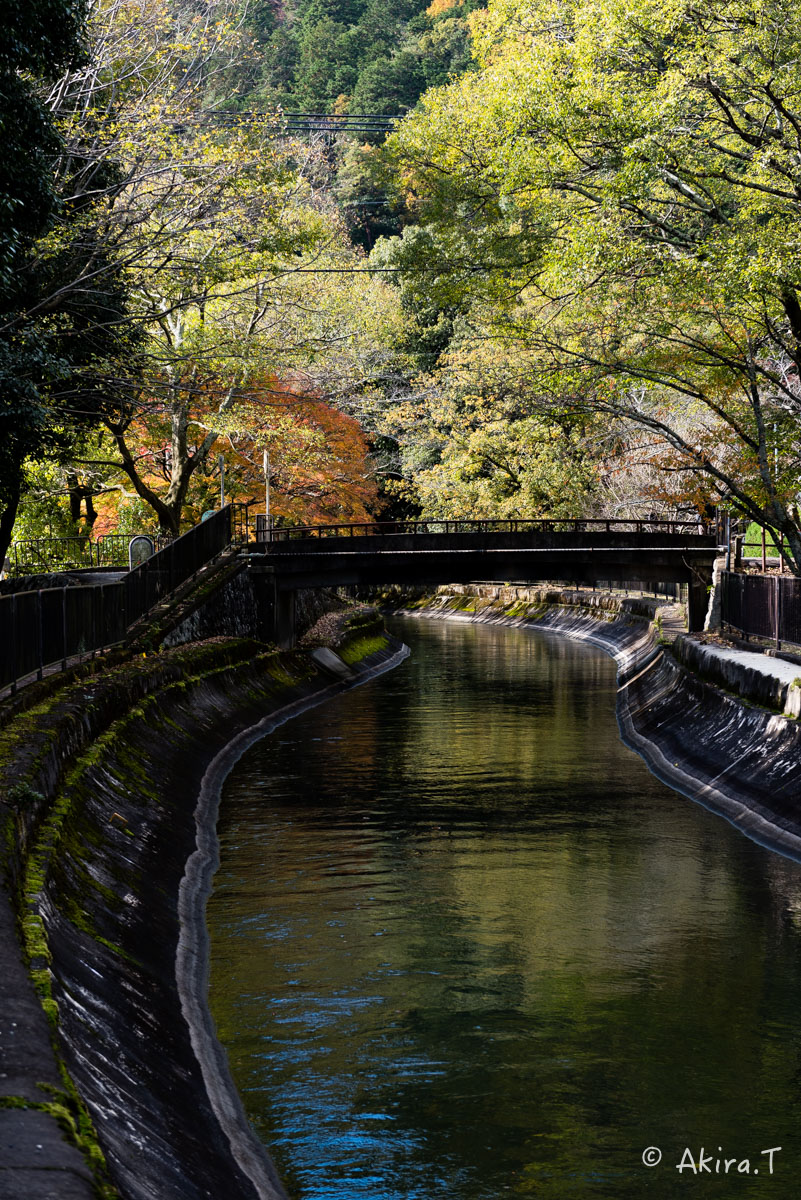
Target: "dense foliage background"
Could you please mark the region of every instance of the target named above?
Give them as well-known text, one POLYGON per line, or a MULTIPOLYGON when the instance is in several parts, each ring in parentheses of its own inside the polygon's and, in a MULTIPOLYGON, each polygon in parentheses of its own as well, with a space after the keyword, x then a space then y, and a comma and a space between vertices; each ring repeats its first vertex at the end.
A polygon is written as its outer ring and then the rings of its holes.
POLYGON ((14 7, 0 38, 0 117, 7 144, 0 179, 0 552, 13 534, 157 527, 172 535, 215 503, 221 466, 235 499, 259 496, 266 451, 278 520, 390 516, 705 516, 719 504, 784 538, 789 566, 801 571, 798 494, 801 477, 801 310, 798 223, 801 189, 801 20, 789 0, 660 1, 490 0, 488 5, 421 0, 221 0, 202 9, 186 0, 97 0, 88 6, 42 0, 14 7), (384 117, 384 127, 365 128, 363 115, 384 117))

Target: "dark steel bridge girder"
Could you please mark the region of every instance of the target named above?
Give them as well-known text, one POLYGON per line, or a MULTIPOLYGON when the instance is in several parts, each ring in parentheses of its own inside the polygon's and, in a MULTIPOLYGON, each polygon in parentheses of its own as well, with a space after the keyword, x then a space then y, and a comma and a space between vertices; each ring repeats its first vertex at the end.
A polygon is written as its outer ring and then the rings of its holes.
POLYGON ((294 606, 289 597, 301 588, 391 585, 427 586, 482 581, 504 581, 515 585, 558 581, 588 585, 607 581, 620 584, 674 582, 688 585, 689 602, 688 625, 691 632, 703 629, 716 552, 715 546, 598 547, 540 548, 503 547, 495 549, 390 550, 386 549, 330 550, 318 541, 313 552, 303 548, 293 552, 290 543, 281 545, 281 553, 267 553, 259 570, 272 577, 276 638, 280 646, 294 644, 294 606))

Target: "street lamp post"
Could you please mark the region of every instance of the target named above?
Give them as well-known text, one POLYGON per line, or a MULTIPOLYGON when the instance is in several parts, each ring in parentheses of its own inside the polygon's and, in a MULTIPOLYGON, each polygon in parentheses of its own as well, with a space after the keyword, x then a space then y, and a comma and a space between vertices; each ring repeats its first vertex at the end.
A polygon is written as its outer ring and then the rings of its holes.
POLYGON ((265 449, 263 457, 263 468, 265 480, 265 532, 266 540, 270 541, 270 461, 268 452, 265 449))

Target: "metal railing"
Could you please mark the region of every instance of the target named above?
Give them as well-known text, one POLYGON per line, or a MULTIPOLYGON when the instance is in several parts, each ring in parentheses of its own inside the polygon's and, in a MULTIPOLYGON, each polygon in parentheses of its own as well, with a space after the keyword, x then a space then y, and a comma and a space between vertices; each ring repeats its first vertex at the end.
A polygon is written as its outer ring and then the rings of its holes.
MULTIPOLYGON (((49 537, 21 539, 13 543, 9 550, 9 577, 20 577, 80 569, 103 568, 129 568, 128 545, 136 534, 104 534, 94 540, 88 536, 49 537)), ((158 546, 163 541, 159 538, 148 534, 158 546)))
POLYGON ((12 594, 0 598, 0 686, 6 686, 31 675, 41 678, 44 668, 56 664, 66 667, 67 660, 122 641, 126 629, 123 586, 120 582, 82 587, 61 587, 12 594))
POLYGON ((736 535, 734 548, 736 560, 750 560, 750 565, 756 560, 760 565, 763 572, 767 570, 768 564, 777 563, 782 574, 786 568, 786 562, 784 557, 786 549, 784 535, 780 533, 778 542, 762 528, 759 540, 748 539, 747 535, 736 535))
POLYGON ((160 550, 124 576, 122 582, 125 589, 125 610, 128 627, 193 575, 202 566, 224 549, 232 541, 232 505, 227 505, 160 550))
POLYGON ((249 502, 235 502, 231 503, 232 515, 232 540, 237 544, 243 545, 251 540, 251 533, 255 534, 255 529, 251 523, 250 508, 255 506, 257 502, 251 501, 249 502))
POLYGON ((9 552, 10 573, 17 576, 51 573, 55 571, 80 568, 89 568, 97 565, 98 544, 88 537, 73 536, 75 537, 52 537, 23 539, 13 543, 9 552))
POLYGON ((513 533, 536 532, 626 532, 643 533, 656 532, 705 534, 714 532, 714 528, 706 528, 697 520, 648 520, 605 518, 588 519, 513 519, 425 520, 362 522, 272 527, 270 540, 274 542, 303 538, 380 536, 399 534, 513 533))
POLYGON ((98 537, 96 544, 96 565, 100 567, 129 567, 129 546, 134 537, 148 536, 158 549, 164 544, 164 538, 150 533, 139 533, 135 534, 105 534, 98 537))
POLYGON ((773 640, 779 648, 783 641, 801 645, 801 578, 791 575, 762 575, 725 571, 721 575, 721 619, 724 627, 743 636, 773 640))
POLYGON ((120 643, 130 628, 156 605, 229 545, 232 539, 232 509, 229 505, 169 544, 115 582, 67 587, 57 587, 0 596, 0 687, 10 686, 14 691, 18 681, 30 677, 41 678, 45 668, 56 666, 66 667, 68 661, 120 643))

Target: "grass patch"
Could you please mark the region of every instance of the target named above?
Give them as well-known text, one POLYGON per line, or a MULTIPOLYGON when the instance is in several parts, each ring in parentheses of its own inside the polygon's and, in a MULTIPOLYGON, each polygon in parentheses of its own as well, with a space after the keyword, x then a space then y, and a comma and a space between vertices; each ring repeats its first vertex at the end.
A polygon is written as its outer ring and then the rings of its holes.
POLYGON ((386 649, 389 643, 388 635, 384 633, 354 638, 336 652, 347 665, 352 666, 373 654, 386 649))
MULTIPOLYGON (((743 552, 746 557, 760 557, 762 552, 762 528, 753 521, 748 527, 745 537, 743 548, 743 552)), ((779 549, 770 531, 765 530, 766 557, 779 557, 779 549)))

